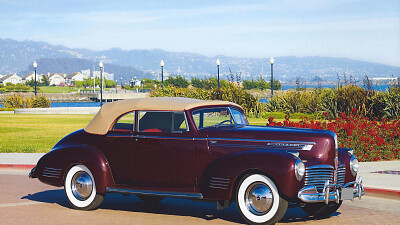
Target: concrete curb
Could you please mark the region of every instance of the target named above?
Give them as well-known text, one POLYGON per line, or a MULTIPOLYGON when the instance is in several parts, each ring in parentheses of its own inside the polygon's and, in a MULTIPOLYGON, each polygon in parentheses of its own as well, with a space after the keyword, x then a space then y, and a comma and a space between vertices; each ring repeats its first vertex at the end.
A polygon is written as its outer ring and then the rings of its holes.
POLYGON ((387 198, 395 200, 400 200, 400 191, 396 190, 382 189, 376 188, 364 187, 365 195, 365 196, 369 196, 378 197, 387 198))
POLYGON ((0 164, 0 169, 11 169, 26 170, 30 170, 37 165, 31 165, 15 164, 0 164))
POLYGON ((14 112, 16 114, 95 114, 99 111, 100 107, 57 107, 53 108, 29 108, 15 109, 14 112))

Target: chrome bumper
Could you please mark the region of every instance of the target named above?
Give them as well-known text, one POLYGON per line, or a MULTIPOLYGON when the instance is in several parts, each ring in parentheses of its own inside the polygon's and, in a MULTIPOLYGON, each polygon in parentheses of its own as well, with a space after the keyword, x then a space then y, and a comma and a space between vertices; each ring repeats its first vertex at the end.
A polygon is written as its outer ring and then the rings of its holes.
POLYGON ((330 184, 328 179, 324 184, 323 193, 318 192, 316 186, 307 186, 302 189, 298 192, 298 198, 303 201, 307 203, 325 202, 327 205, 330 201, 334 201, 338 204, 340 200, 352 200, 356 198, 362 199, 361 198, 365 193, 362 184, 362 179, 360 175, 356 181, 348 183, 342 186, 334 184, 330 184))
POLYGON ((29 178, 37 178, 36 173, 36 167, 32 168, 32 169, 29 174, 29 178))

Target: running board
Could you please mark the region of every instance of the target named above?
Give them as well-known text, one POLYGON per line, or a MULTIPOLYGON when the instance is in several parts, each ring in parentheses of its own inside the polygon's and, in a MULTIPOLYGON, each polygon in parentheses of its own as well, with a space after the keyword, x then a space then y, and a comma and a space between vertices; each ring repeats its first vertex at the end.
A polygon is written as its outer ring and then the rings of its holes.
POLYGON ((203 195, 199 193, 188 193, 182 192, 184 193, 176 192, 164 192, 156 191, 140 190, 122 189, 112 188, 108 188, 107 186, 106 191, 107 192, 112 193, 131 194, 151 195, 156 196, 174 197, 183 198, 187 198, 202 199, 203 197, 203 195))

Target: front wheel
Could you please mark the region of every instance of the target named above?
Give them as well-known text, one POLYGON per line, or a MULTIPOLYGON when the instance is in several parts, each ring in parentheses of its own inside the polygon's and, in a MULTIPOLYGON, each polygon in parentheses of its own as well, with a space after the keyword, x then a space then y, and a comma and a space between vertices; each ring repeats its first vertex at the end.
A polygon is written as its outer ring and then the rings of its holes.
POLYGON ((329 204, 328 205, 324 203, 309 203, 302 207, 303 210, 311 216, 313 216, 319 218, 325 218, 329 216, 331 214, 338 210, 342 203, 342 201, 338 202, 340 203, 333 202, 329 202, 329 204))
POLYGON ((279 221, 284 215, 288 207, 288 202, 282 198, 280 196, 276 186, 272 180, 265 176, 260 174, 252 174, 244 177, 240 182, 238 187, 236 196, 237 198, 237 203, 239 211, 243 218, 250 224, 273 224, 279 221))
POLYGON ((95 180, 91 172, 86 166, 82 165, 74 165, 68 172, 66 176, 65 181, 64 187, 67 198, 71 206, 76 209, 85 210, 91 210, 95 209, 102 203, 104 196, 96 192, 95 180))

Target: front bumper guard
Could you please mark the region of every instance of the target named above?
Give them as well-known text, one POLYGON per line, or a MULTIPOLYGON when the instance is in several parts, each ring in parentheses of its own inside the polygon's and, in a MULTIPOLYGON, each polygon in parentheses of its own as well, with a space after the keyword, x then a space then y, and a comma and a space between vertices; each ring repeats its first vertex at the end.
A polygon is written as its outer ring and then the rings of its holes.
POLYGON ((342 186, 335 184, 330 184, 329 179, 325 182, 322 193, 318 192, 317 187, 315 186, 307 186, 301 189, 298 193, 298 198, 304 202, 309 203, 325 202, 327 205, 330 201, 334 201, 338 204, 340 200, 354 200, 354 198, 360 198, 365 194, 364 189, 362 185, 362 179, 360 175, 357 180, 353 182, 350 182, 342 186))
POLYGON ((29 174, 29 178, 37 178, 36 173, 36 167, 33 167, 29 174))

